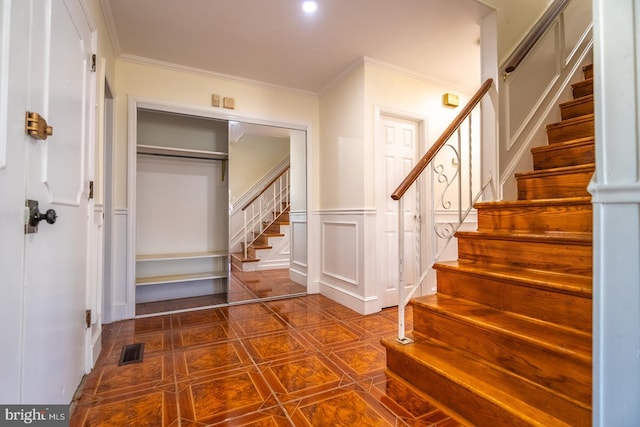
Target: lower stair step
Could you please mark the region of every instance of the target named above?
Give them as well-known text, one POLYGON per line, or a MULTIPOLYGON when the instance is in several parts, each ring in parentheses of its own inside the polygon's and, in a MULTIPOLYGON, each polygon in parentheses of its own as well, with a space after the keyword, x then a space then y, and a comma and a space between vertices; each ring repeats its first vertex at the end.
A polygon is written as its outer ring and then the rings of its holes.
POLYGON ((594 113, 594 98, 592 94, 591 95, 583 96, 568 102, 562 103, 559 105, 561 112, 561 119, 564 120, 581 116, 594 113))
POLYGON ((240 253, 231 253, 231 266, 237 271, 246 271, 246 264, 254 264, 259 263, 260 259, 249 256, 245 258, 243 253, 239 252, 240 253))
POLYGON ((577 197, 575 198, 564 198, 506 201, 484 202, 476 203, 475 207, 478 214, 478 231, 518 231, 539 232, 567 231, 572 232, 588 232, 592 230, 592 208, 591 197, 577 197))
POLYGON ((524 200, 577 197, 589 197, 587 187, 595 169, 595 164, 586 164, 584 165, 556 168, 516 174, 518 194, 518 200, 524 200))
POLYGON ((546 271, 556 273, 591 276, 592 272, 592 233, 540 233, 542 234, 486 232, 458 231, 455 236, 458 240, 458 259, 466 261, 474 261, 482 265, 513 265, 517 267, 546 271))
POLYGON ((590 426, 591 416, 590 408, 560 397, 545 388, 474 358, 468 354, 458 351, 436 340, 420 340, 404 346, 393 339, 385 339, 381 341, 387 350, 387 366, 394 373, 407 381, 445 408, 460 416, 476 426, 505 426, 514 427, 537 426, 541 427, 566 426, 590 426))
POLYGON ((572 90, 574 98, 578 98, 586 96, 593 94, 593 77, 587 78, 587 72, 585 72, 585 80, 572 84, 572 90))
POLYGON ((438 293, 474 301, 498 309, 590 333, 592 329, 592 277, 584 276, 560 274, 501 265, 488 266, 474 262, 450 261, 437 263, 434 267, 437 272, 438 293))
POLYGON ((569 119, 559 122, 547 125, 547 137, 549 144, 562 142, 593 136, 594 134, 594 114, 591 114, 586 115, 569 119))
POLYGON ((595 146, 593 137, 589 137, 570 141, 536 147, 531 150, 533 157, 533 162, 534 170, 548 169, 594 163, 595 159, 595 146))
POLYGON ((438 340, 452 347, 471 354, 485 361, 531 381, 583 405, 589 405, 591 401, 591 334, 557 326, 551 323, 528 318, 501 311, 488 306, 438 293, 413 299, 414 335, 438 340))

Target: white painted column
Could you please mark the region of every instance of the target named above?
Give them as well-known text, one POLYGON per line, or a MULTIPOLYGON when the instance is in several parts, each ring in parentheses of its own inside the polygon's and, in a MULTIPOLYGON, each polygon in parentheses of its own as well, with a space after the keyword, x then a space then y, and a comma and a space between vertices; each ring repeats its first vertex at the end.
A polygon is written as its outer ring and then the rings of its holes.
POLYGON ((640 38, 640 0, 593 0, 596 142, 596 173, 589 189, 593 196, 594 218, 594 263, 593 284, 594 288, 593 341, 593 426, 640 426, 640 289, 640 138, 638 126, 638 102, 640 98, 640 56, 637 49, 640 38))

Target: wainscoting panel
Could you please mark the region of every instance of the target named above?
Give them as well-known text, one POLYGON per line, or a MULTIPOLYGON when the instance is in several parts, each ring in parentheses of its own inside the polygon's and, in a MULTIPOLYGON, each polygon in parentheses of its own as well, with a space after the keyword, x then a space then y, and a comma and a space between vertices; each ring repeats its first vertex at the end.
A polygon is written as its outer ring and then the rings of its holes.
POLYGON ((375 250, 375 210, 335 210, 320 212, 321 265, 320 278, 320 293, 362 314, 369 314, 380 310, 380 304, 378 295, 377 282, 375 278, 376 267, 375 250))

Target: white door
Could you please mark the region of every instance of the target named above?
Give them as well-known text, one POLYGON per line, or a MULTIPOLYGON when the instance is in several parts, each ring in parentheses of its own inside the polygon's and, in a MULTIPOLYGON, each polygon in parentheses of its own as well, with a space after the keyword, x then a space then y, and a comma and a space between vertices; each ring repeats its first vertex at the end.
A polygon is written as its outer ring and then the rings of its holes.
MULTIPOLYGON (((414 166, 419 147, 418 122, 387 116, 381 116, 381 142, 384 167, 381 174, 384 184, 378 187, 381 192, 378 196, 382 230, 379 234, 383 239, 379 247, 379 276, 382 286, 382 307, 396 306, 398 302, 399 268, 398 239, 398 203, 389 197, 414 166)), ((415 277, 416 257, 418 244, 417 240, 416 219, 418 215, 418 192, 415 185, 403 196, 404 210, 404 279, 406 285, 413 285, 415 277)))
POLYGON ((4 14, 2 32, 3 65, 0 77, 0 112, 4 109, 6 125, 1 127, 0 146, 5 145, 4 168, 0 163, 0 186, 3 196, 1 212, 3 289, 2 308, 5 329, 11 329, 9 341, 3 342, 2 363, 3 379, 10 377, 9 386, 2 385, 2 402, 44 404, 69 403, 85 371, 85 318, 87 275, 87 235, 88 219, 87 188, 87 148, 89 139, 91 76, 91 33, 79 0, 0 0, 4 14), (38 201, 40 213, 54 209, 58 217, 53 225, 41 220, 36 234, 24 234, 25 204, 26 199, 38 201), (27 111, 40 113, 53 129, 53 134, 44 141, 25 135, 25 115, 27 111), (11 274, 4 276, 5 268, 11 274))

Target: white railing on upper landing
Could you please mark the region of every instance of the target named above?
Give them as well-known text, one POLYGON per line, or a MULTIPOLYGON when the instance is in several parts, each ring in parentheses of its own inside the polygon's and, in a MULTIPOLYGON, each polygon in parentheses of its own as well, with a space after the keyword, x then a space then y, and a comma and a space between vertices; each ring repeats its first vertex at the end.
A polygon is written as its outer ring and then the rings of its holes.
POLYGON ((268 227, 276 221, 290 206, 290 168, 288 167, 264 187, 262 191, 242 207, 243 217, 243 248, 244 258, 248 258, 248 247, 257 240, 268 227))
POLYGON ((495 198, 492 178, 488 178, 483 184, 481 175, 478 144, 473 141, 477 134, 474 130, 473 118, 478 116, 481 101, 493 86, 493 79, 487 79, 480 88, 440 137, 431 147, 392 194, 391 198, 398 201, 398 230, 404 230, 404 195, 418 180, 425 173, 429 173, 427 187, 431 189, 433 213, 427 215, 428 233, 433 239, 431 255, 426 267, 412 285, 405 282, 405 244, 403 231, 398 233, 399 275, 398 296, 398 342, 407 343, 412 341, 405 336, 405 307, 431 271, 448 245, 476 203, 489 188, 495 198), (454 218, 445 224, 436 221, 435 211, 449 214, 454 218))

